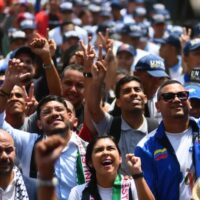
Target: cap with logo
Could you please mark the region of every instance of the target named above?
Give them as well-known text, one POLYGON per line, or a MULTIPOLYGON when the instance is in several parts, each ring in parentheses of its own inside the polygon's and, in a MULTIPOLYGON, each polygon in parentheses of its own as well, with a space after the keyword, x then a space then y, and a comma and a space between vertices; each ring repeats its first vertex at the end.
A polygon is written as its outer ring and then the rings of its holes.
POLYGON ((164 62, 162 58, 156 55, 150 54, 141 58, 137 63, 135 67, 135 71, 145 71, 150 75, 154 77, 169 77, 165 70, 165 67, 164 62))
POLYGON ((200 48, 200 38, 196 38, 194 39, 193 39, 187 42, 186 43, 183 50, 183 51, 186 56, 189 52, 194 51, 200 48))

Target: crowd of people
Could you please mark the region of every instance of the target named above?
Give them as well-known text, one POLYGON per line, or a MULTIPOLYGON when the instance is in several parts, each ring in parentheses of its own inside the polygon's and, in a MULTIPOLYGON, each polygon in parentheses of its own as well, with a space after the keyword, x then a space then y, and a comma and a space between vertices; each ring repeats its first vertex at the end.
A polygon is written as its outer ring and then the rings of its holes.
POLYGON ((195 24, 190 29, 173 23, 170 17, 170 12, 164 5, 156 1, 144 0, 0 0, 0 159, 0 199, 5 200, 93 200, 181 200, 200 199, 200 60, 200 24, 195 24))

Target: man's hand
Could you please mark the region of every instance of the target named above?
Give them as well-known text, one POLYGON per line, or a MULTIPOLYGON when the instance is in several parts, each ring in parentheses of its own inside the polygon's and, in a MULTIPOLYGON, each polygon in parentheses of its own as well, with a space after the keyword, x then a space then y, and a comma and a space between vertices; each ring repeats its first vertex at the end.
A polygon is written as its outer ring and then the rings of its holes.
POLYGON ((93 47, 89 44, 87 46, 82 43, 84 42, 80 41, 80 45, 81 49, 80 51, 76 52, 76 58, 78 62, 78 64, 82 65, 84 69, 85 72, 90 72, 91 70, 91 66, 93 65, 95 57, 96 57, 96 53, 93 47))
POLYGON ((40 178, 49 180, 50 179, 53 177, 54 171, 54 165, 56 161, 60 155, 63 148, 65 147, 66 143, 64 139, 61 136, 55 135, 50 137, 40 142, 36 145, 35 155, 36 157, 36 162, 38 169, 40 178))
POLYGON ((51 54, 50 45, 54 45, 50 43, 45 38, 41 37, 39 38, 34 38, 32 42, 29 44, 32 51, 34 53, 40 57, 42 59, 43 63, 48 64, 51 60, 51 54))
POLYGON ((24 97, 26 104, 26 116, 29 116, 35 112, 37 107, 38 103, 34 95, 34 83, 31 83, 28 93, 27 92, 25 86, 22 87, 24 92, 23 95, 24 93, 24 97))
POLYGON ((31 73, 27 71, 26 67, 23 62, 22 63, 19 59, 13 58, 13 59, 9 61, 8 69, 6 71, 5 76, 5 80, 3 84, 3 88, 10 92, 14 86, 15 85, 17 85, 22 86, 25 82, 26 84, 27 80, 31 80, 31 73))

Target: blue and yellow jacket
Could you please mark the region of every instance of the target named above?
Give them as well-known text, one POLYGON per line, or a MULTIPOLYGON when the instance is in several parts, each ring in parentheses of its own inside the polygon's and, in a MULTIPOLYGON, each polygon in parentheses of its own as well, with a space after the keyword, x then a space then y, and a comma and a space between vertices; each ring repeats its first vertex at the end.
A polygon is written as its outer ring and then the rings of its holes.
MULTIPOLYGON (((180 166, 173 148, 166 135, 164 125, 162 121, 155 133, 151 133, 138 144, 135 150, 135 155, 141 157, 142 167, 145 178, 148 184, 156 199, 157 200, 179 200, 179 185, 183 178, 183 176, 180 170, 180 166)), ((200 135, 199 128, 196 122, 191 119, 190 122, 190 127, 192 128, 193 136, 193 146, 191 150, 193 154, 193 161, 195 169, 195 174, 196 178, 200 177, 200 135)))

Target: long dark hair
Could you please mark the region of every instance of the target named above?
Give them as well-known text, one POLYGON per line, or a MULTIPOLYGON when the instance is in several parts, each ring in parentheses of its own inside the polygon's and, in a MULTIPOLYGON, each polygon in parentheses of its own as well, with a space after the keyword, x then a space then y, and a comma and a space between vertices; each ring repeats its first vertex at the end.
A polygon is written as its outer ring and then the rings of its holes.
POLYGON ((86 152, 86 163, 91 173, 91 179, 86 188, 83 190, 82 195, 82 200, 89 200, 90 195, 96 200, 101 200, 101 198, 97 187, 96 172, 94 168, 92 167, 91 166, 92 158, 92 154, 95 144, 101 139, 105 139, 107 138, 114 142, 115 145, 120 155, 121 155, 121 153, 116 141, 115 141, 114 137, 110 136, 97 136, 88 144, 86 152))

